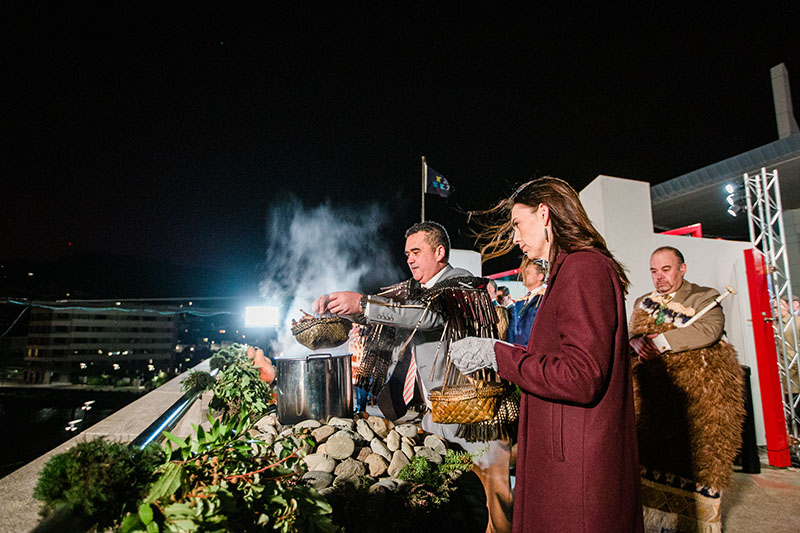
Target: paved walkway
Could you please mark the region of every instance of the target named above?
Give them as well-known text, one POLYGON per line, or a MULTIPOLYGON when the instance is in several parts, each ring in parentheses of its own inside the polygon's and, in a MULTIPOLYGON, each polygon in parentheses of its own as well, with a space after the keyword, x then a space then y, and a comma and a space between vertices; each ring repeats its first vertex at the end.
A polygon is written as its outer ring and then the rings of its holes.
POLYGON ((775 468, 768 466, 762 459, 762 470, 760 474, 735 473, 732 484, 723 495, 722 504, 723 533, 800 533, 800 468, 775 468))

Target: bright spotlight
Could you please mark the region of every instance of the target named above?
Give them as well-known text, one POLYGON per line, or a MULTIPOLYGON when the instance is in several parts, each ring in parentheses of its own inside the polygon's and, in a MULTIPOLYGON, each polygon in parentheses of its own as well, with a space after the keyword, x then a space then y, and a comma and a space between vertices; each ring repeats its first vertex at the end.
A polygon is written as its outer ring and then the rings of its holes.
POLYGON ((279 325, 279 308, 274 306, 247 306, 245 310, 245 327, 275 327, 279 325))
POLYGON ((728 194, 732 194, 734 192, 735 188, 735 186, 729 183, 725 185, 725 189, 728 194))
POLYGON ((736 204, 737 205, 732 205, 727 211, 729 215, 735 217, 737 216, 739 212, 743 211, 743 209, 740 205, 736 204))

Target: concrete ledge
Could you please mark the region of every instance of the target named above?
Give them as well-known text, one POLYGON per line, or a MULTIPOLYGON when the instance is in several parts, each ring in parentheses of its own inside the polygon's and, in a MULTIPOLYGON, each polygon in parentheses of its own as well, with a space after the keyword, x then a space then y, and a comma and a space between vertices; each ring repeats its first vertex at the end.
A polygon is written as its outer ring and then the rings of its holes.
MULTIPOLYGON (((129 443, 150 425, 184 394, 181 388, 181 381, 188 375, 187 371, 85 430, 75 437, 8 475, 0 480, 0 507, 3 511, 0 515, 0 533, 17 533, 30 530, 38 524, 40 503, 34 499, 32 494, 40 473, 49 458, 54 455, 66 451, 77 443, 103 436, 111 440, 129 443)), ((176 426, 173 433, 182 437, 188 435, 192 429, 191 424, 200 424, 206 421, 207 406, 210 397, 207 393, 201 401, 195 403, 176 426)), ((209 370, 209 362, 206 360, 191 370, 209 370)), ((25 438, 25 435, 18 435, 13 438, 25 438)))

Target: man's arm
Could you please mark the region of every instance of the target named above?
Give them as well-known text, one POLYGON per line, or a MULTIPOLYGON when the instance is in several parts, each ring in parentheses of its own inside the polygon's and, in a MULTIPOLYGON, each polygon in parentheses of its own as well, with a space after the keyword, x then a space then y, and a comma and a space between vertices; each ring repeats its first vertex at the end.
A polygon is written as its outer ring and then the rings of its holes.
POLYGON ((365 314, 369 322, 382 323, 406 329, 414 329, 419 323, 419 329, 423 331, 440 329, 444 327, 445 320, 442 314, 429 307, 425 302, 414 300, 401 304, 389 299, 377 296, 368 296, 365 314))

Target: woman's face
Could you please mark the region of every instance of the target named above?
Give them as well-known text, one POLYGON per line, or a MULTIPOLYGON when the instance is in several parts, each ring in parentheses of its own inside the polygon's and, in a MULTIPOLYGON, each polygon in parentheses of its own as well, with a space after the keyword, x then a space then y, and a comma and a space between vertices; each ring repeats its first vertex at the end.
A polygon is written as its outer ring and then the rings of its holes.
POLYGON ((514 232, 513 241, 529 259, 549 259, 550 244, 545 238, 545 229, 549 224, 549 209, 545 204, 541 204, 536 208, 524 204, 516 203, 512 208, 511 219, 514 232))

